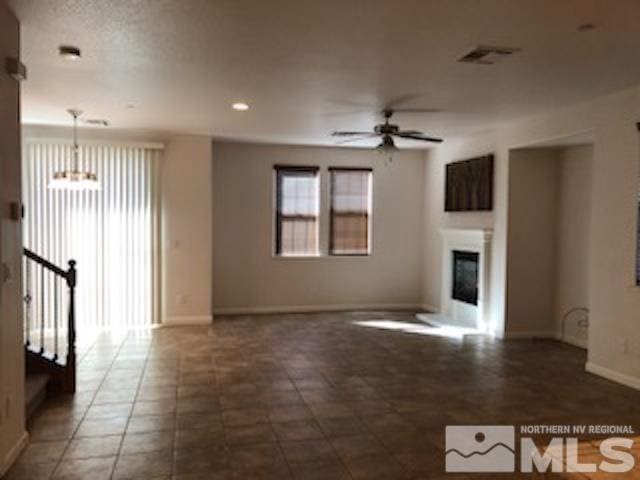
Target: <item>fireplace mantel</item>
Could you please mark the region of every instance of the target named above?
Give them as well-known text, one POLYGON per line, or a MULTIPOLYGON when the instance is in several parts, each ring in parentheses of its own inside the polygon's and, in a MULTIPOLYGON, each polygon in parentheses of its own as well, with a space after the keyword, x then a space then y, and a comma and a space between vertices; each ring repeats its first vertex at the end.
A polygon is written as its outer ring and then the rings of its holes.
POLYGON ((493 231, 489 229, 453 229, 449 228, 440 230, 443 239, 442 264, 442 279, 441 318, 448 323, 458 326, 472 328, 484 331, 489 331, 489 302, 490 280, 491 244, 493 231), (455 250, 478 253, 478 300, 477 305, 461 302, 452 298, 453 280, 453 254, 455 250))
POLYGON ((448 229, 441 229, 440 232, 445 241, 450 240, 458 240, 466 242, 472 242, 476 244, 481 243, 490 243, 493 235, 493 230, 489 229, 476 229, 464 228, 454 229, 450 228, 448 229))

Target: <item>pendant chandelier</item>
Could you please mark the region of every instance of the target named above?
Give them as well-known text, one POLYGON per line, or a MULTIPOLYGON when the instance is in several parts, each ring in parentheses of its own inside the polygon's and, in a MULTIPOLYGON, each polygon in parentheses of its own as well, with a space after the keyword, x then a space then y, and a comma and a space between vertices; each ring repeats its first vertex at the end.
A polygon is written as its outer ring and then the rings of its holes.
POLYGON ((79 148, 77 140, 77 119, 83 112, 75 109, 69 109, 68 112, 73 118, 74 122, 73 127, 73 147, 72 147, 73 161, 72 170, 55 171, 52 179, 49 184, 49 189, 66 190, 99 190, 100 186, 96 174, 87 170, 80 170, 79 165, 79 148))

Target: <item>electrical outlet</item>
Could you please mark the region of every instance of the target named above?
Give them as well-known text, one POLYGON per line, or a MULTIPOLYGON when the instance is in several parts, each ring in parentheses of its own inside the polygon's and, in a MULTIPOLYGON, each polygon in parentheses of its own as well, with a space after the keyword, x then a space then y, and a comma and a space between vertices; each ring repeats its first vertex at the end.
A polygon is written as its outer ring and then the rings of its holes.
POLYGON ((187 296, 183 294, 179 294, 176 298, 179 305, 185 305, 187 302, 187 296))

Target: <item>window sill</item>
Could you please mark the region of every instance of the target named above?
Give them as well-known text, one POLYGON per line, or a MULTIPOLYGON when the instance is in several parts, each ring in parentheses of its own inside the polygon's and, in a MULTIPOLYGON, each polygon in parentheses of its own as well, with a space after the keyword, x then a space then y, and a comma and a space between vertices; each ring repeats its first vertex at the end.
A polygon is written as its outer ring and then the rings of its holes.
POLYGON ((326 254, 310 255, 291 255, 285 256, 272 254, 272 259, 277 260, 297 260, 295 261, 304 260, 316 260, 339 259, 354 259, 359 258, 363 259, 367 258, 371 258, 374 256, 371 254, 360 254, 330 255, 326 254))

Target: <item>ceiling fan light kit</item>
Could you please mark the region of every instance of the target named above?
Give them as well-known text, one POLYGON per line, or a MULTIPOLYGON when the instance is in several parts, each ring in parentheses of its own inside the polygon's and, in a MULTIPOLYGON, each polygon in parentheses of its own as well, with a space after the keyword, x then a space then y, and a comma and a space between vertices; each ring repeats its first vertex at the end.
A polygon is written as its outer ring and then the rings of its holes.
POLYGON ((387 157, 386 160, 389 163, 391 163, 393 159, 393 154, 400 150, 396 145, 391 135, 384 135, 380 144, 375 148, 376 152, 387 157))

